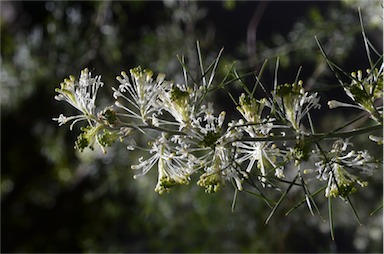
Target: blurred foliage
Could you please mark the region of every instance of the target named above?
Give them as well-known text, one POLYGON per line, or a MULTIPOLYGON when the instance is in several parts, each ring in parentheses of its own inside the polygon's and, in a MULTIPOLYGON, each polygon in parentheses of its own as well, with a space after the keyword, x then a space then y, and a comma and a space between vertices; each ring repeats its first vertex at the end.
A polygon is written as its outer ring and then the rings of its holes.
MULTIPOLYGON (((161 2, 135 1, 116 2, 112 1, 83 2, 49 1, 33 2, 1 1, 1 137, 1 197, 2 217, 1 252, 382 252, 382 212, 369 216, 371 212, 382 204, 382 173, 375 174, 370 181, 371 185, 353 198, 364 226, 359 227, 352 212, 340 201, 334 204, 336 240, 331 242, 328 225, 318 217, 312 217, 305 207, 299 208, 285 218, 284 213, 302 198, 293 194, 288 203, 283 203, 275 216, 267 226, 263 224, 270 210, 263 201, 245 192, 237 193, 236 205, 231 209, 234 191, 229 185, 220 193, 208 195, 201 189, 193 185, 179 187, 170 194, 159 196, 153 190, 157 176, 151 172, 135 181, 129 164, 141 154, 128 152, 122 144, 111 147, 106 155, 97 150, 78 153, 72 149, 76 134, 58 126, 51 119, 67 108, 53 101, 54 89, 69 74, 76 75, 85 67, 102 74, 106 85, 100 93, 111 95, 111 86, 116 85, 114 78, 119 72, 139 65, 147 67, 177 80, 181 69, 176 55, 186 56, 189 65, 197 67, 195 40, 199 40, 206 60, 212 59, 221 47, 225 48, 222 64, 222 73, 236 58, 239 69, 244 72, 258 70, 266 57, 272 61, 279 55, 282 82, 294 80, 298 67, 303 64, 303 78, 311 89, 324 89, 325 98, 337 96, 337 89, 330 92, 328 86, 336 83, 319 53, 313 36, 317 35, 336 63, 350 71, 364 69, 368 66, 361 38, 361 31, 356 6, 364 2, 363 17, 368 35, 382 53, 382 27, 377 25, 377 17, 381 12, 380 1, 309 2, 266 2, 262 10, 262 2, 225 1, 220 2, 167 1, 161 2), (254 12, 259 14, 259 23, 247 34, 254 12), (247 44, 247 36, 257 31, 257 44, 247 44)), ((346 110, 318 119, 319 128, 326 129, 329 122, 344 122, 351 117, 346 110)), ((382 151, 367 141, 367 137, 359 137, 359 145, 380 155, 382 151)), ((222 108, 229 101, 223 91, 214 98, 222 108)), ((326 205, 320 204, 322 215, 326 217, 326 205)))

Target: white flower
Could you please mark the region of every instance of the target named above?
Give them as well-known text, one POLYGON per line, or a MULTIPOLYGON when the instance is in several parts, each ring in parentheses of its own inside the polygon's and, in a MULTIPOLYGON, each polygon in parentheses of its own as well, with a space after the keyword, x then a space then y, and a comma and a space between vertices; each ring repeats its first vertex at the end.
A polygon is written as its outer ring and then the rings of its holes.
POLYGON ((59 124, 59 126, 66 124, 68 121, 68 117, 67 117, 62 114, 60 114, 58 118, 53 118, 53 120, 57 121, 59 124))
POLYGON ((275 169, 275 176, 278 178, 284 178, 285 176, 283 170, 283 168, 281 167, 279 167, 275 169))
POLYGON ((236 152, 238 155, 235 161, 240 165, 246 165, 245 172, 249 174, 257 167, 260 171, 259 178, 263 186, 265 186, 266 178, 268 174, 268 170, 275 170, 275 175, 280 178, 284 176, 282 167, 278 167, 276 161, 278 156, 281 156, 280 151, 274 146, 272 142, 257 142, 237 141, 239 142, 234 142, 234 146, 236 146, 236 152))
POLYGON ((242 184, 243 179, 248 176, 244 172, 240 171, 235 167, 235 163, 231 158, 231 151, 230 147, 219 144, 220 145, 215 146, 214 150, 212 154, 212 160, 209 162, 208 167, 205 167, 205 173, 201 175, 197 185, 199 185, 206 188, 206 192, 210 193, 219 191, 222 185, 227 181, 234 180, 235 184, 239 191, 243 189, 242 184))
POLYGON ((334 143, 331 151, 326 156, 326 157, 315 163, 316 169, 318 173, 318 178, 322 180, 328 180, 328 184, 325 192, 326 197, 335 197, 339 196, 344 199, 347 195, 356 191, 354 184, 356 183, 363 187, 364 187, 368 184, 360 180, 355 174, 362 173, 371 175, 377 167, 377 165, 373 159, 368 153, 367 151, 356 151, 352 150, 347 152, 348 147, 352 144, 350 142, 339 139, 334 143))
MULTIPOLYGON (((162 87, 162 93, 159 93, 158 99, 159 109, 169 112, 176 122, 176 123, 179 127, 179 131, 186 127, 190 124, 190 117, 194 110, 194 106, 191 102, 191 97, 192 95, 188 89, 189 88, 185 85, 176 84, 172 84, 167 87, 162 87)), ((167 124, 172 124, 169 122, 158 120, 156 120, 160 123, 167 124)))
POLYGON ((263 118, 263 114, 265 107, 267 103, 265 98, 260 100, 256 100, 255 98, 251 98, 242 93, 239 99, 239 106, 237 106, 237 109, 242 115, 247 122, 239 121, 239 126, 244 125, 244 129, 251 137, 262 136, 267 134, 275 127, 273 123, 276 120, 273 118, 263 118))
POLYGON ((83 69, 81 73, 79 81, 76 81, 75 77, 71 76, 65 80, 60 84, 62 88, 57 88, 55 91, 59 93, 59 94, 55 96, 55 99, 61 101, 65 101, 67 102, 77 109, 83 113, 81 115, 71 116, 67 117, 61 114, 58 118, 52 119, 58 121, 60 125, 64 124, 69 121, 74 121, 71 126, 78 121, 83 120, 91 120, 95 115, 95 102, 97 95, 98 89, 104 85, 101 81, 101 76, 92 77, 91 72, 87 69, 83 69))
POLYGON ((172 148, 172 144, 165 133, 161 133, 163 134, 153 143, 149 153, 153 154, 149 159, 144 160, 142 156, 139 160, 139 164, 131 166, 132 169, 141 171, 141 173, 134 176, 135 177, 146 174, 156 163, 158 167, 158 182, 156 186, 155 190, 161 194, 165 192, 169 192, 171 187, 178 184, 188 184, 189 180, 189 176, 193 173, 193 167, 190 167, 188 159, 190 158, 185 158, 184 154, 179 154, 176 149, 172 148))
POLYGON ((154 72, 138 67, 130 70, 131 78, 123 71, 116 79, 121 83, 118 89, 113 88, 114 92, 113 96, 115 99, 122 98, 128 102, 127 107, 122 103, 117 101, 115 105, 123 109, 129 113, 122 115, 132 119, 140 119, 143 123, 147 124, 147 121, 151 119, 151 114, 158 112, 159 108, 157 101, 159 94, 163 91, 161 87, 163 86, 165 75, 159 74, 155 82, 152 78, 154 72))
MULTIPOLYGON (((209 104, 208 102, 208 106, 204 105, 201 108, 201 110, 204 114, 204 118, 203 120, 207 122, 207 126, 208 128, 212 128, 214 126, 214 122, 215 118, 213 114, 214 114, 213 103, 210 102, 209 104)), ((217 124, 220 126, 222 125, 222 122, 217 124)))
POLYGON ((370 114, 371 118, 380 123, 382 123, 382 117, 383 113, 382 108, 375 106, 375 101, 383 98, 383 76, 384 64, 383 63, 379 71, 377 68, 373 70, 367 69, 367 76, 363 79, 363 72, 360 70, 356 72, 352 72, 351 75, 352 79, 351 83, 343 86, 345 92, 356 104, 345 103, 333 100, 329 101, 328 104, 329 108, 332 109, 338 107, 350 107, 355 108, 366 111, 370 114))
POLYGON ((319 103, 320 99, 317 93, 312 94, 305 92, 302 86, 302 82, 301 80, 296 84, 286 84, 277 86, 273 93, 274 104, 267 100, 266 105, 270 107, 272 111, 275 110, 277 114, 279 114, 282 119, 288 120, 296 131, 301 132, 300 125, 302 118, 306 116, 312 108, 321 108, 319 103))

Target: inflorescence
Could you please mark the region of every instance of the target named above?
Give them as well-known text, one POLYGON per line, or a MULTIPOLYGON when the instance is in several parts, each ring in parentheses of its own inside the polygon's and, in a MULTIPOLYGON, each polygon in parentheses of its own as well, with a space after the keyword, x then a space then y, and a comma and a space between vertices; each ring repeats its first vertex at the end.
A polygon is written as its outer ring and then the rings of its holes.
MULTIPOLYGON (((199 175, 198 185, 203 187, 209 193, 219 191, 226 182, 232 182, 238 190, 243 190, 243 184, 251 178, 256 180, 263 186, 273 186, 270 179, 284 179, 289 171, 295 168, 298 173, 316 172, 315 178, 326 183, 325 196, 344 198, 355 192, 357 185, 364 187, 368 184, 360 178, 361 173, 370 174, 378 167, 378 163, 366 151, 354 150, 348 133, 316 133, 311 123, 310 112, 320 108, 320 94, 305 91, 302 80, 275 86, 269 97, 257 99, 247 90, 234 102, 241 118, 236 120, 226 119, 226 111, 216 114, 213 103, 206 101, 206 96, 212 89, 219 56, 213 64, 214 67, 202 73, 201 84, 189 82, 186 74, 184 85, 166 80, 164 74, 160 74, 155 77, 152 71, 138 67, 131 69, 129 73, 123 72, 117 78, 119 86, 113 89, 114 105, 108 106, 101 110, 96 110, 96 98, 98 90, 103 86, 100 75, 93 77, 88 68, 82 71, 78 81, 72 75, 55 90, 58 94, 55 98, 60 101, 65 101, 77 109, 80 114, 72 116, 61 115, 53 119, 61 125, 71 122, 70 128, 80 121, 85 121, 74 147, 80 151, 99 145, 104 152, 117 140, 126 142, 128 150, 141 149, 146 152, 131 169, 136 171, 135 177, 145 174, 153 168, 158 169, 158 182, 154 190, 161 194, 167 192, 175 185, 188 184, 195 173, 199 175), (333 140, 332 148, 328 151, 320 146, 319 141, 333 140), (145 146, 137 143, 135 132, 141 135, 147 141, 145 146), (302 170, 300 164, 313 161, 313 168, 302 170), (205 77, 210 70, 211 75, 208 81, 205 77)), ((379 69, 367 70, 367 76, 363 77, 362 72, 352 73, 350 83, 343 87, 347 95, 353 100, 350 104, 332 100, 328 102, 329 108, 344 106, 357 108, 366 112, 376 123, 377 129, 382 127, 383 111, 381 106, 376 106, 383 96, 383 66, 379 69)), ((371 139, 382 145, 382 138, 372 136, 371 139)), ((185 75, 187 71, 183 65, 185 75)))

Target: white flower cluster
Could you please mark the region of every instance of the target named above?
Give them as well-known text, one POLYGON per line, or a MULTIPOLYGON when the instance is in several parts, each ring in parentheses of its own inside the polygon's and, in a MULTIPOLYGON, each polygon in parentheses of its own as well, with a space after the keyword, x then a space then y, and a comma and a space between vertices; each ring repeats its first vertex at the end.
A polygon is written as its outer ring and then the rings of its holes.
MULTIPOLYGON (((98 76, 93 78, 87 69, 82 71, 78 83, 73 76, 61 83, 61 88, 56 90, 59 94, 56 99, 66 101, 79 110, 81 115, 66 117, 62 115, 54 119, 61 125, 69 121, 73 121, 72 125, 81 120, 87 120, 87 126, 83 127, 75 146, 81 150, 87 147, 93 147, 95 140, 103 148, 112 144, 117 138, 128 141, 128 150, 141 149, 148 152, 131 168, 138 172, 135 177, 145 174, 156 166, 158 173, 158 182, 154 190, 160 193, 169 192, 174 185, 190 183, 192 174, 200 174, 197 184, 205 188, 206 192, 216 192, 228 181, 232 182, 238 190, 242 190, 244 182, 253 177, 263 186, 270 186, 270 179, 278 180, 285 177, 289 162, 299 165, 304 161, 316 160, 314 166, 318 179, 329 181, 324 194, 328 197, 345 197, 356 190, 354 184, 367 185, 356 176, 360 173, 371 173, 377 166, 373 158, 365 151, 346 150, 350 143, 340 140, 335 142, 331 151, 327 152, 319 148, 319 141, 325 139, 327 135, 307 131, 304 126, 311 125, 309 111, 320 108, 318 93, 305 92, 302 81, 276 86, 270 97, 257 99, 249 92, 241 94, 238 100, 234 100, 241 119, 226 121, 224 111, 216 115, 212 102, 206 102, 206 94, 212 90, 214 74, 218 59, 215 60, 209 81, 204 77, 207 73, 203 72, 202 85, 188 83, 180 84, 165 80, 165 75, 161 74, 154 78, 153 72, 139 67, 130 70, 129 74, 123 72, 117 78, 120 84, 118 88, 114 88, 115 104, 95 113, 95 102, 97 91, 103 84, 98 76), (134 132, 141 133, 148 147, 136 143, 134 132)), ((350 86, 349 95, 363 108, 381 118, 382 110, 377 111, 373 103, 364 104, 360 98, 366 82, 370 84, 380 81, 380 77, 373 75, 379 71, 373 71, 368 79, 362 79, 359 72, 350 86)), ((378 98, 383 95, 374 89, 368 92, 378 98)))
POLYGON ((317 173, 320 180, 327 180, 328 182, 325 192, 325 197, 335 197, 339 196, 345 198, 347 195, 356 191, 355 185, 356 183, 363 187, 368 186, 367 182, 362 181, 355 175, 348 171, 356 171, 360 173, 372 175, 377 166, 373 158, 365 151, 357 151, 351 150, 348 152, 348 146, 353 145, 347 140, 340 140, 335 141, 330 152, 324 155, 319 161, 315 163, 317 173))
POLYGON ((383 84, 384 66, 384 62, 378 71, 378 68, 372 70, 367 68, 366 73, 368 74, 364 78, 361 70, 351 73, 351 83, 344 86, 344 89, 347 95, 352 99, 354 103, 347 103, 341 102, 334 100, 329 101, 328 105, 331 109, 338 107, 350 107, 359 109, 368 112, 371 118, 381 124, 383 121, 383 110, 382 106, 383 96, 383 84), (381 105, 377 105, 377 102, 381 102, 381 105))
POLYGON ((61 88, 56 90, 59 94, 55 96, 55 99, 61 101, 65 101, 81 112, 81 114, 73 116, 68 117, 61 114, 58 118, 54 118, 54 120, 58 121, 60 126, 70 121, 74 121, 71 126, 72 130, 73 124, 78 121, 91 119, 95 114, 95 102, 98 90, 103 84, 100 80, 101 76, 92 77, 88 69, 85 69, 81 71, 79 82, 77 82, 74 76, 70 76, 61 83, 61 88))
POLYGON ((300 79, 296 85, 296 83, 290 84, 286 84, 278 86, 273 93, 273 100, 271 104, 271 108, 277 107, 276 111, 279 115, 281 119, 286 119, 292 126, 296 131, 301 131, 300 121, 305 117, 312 108, 321 108, 319 103, 320 99, 317 93, 312 94, 305 92, 302 86, 303 83, 300 79))
POLYGON ((159 176, 158 183, 155 190, 161 193, 168 191, 171 186, 178 184, 185 184, 189 182, 190 175, 201 170, 205 172, 198 184, 205 186, 208 191, 218 190, 218 186, 222 183, 223 179, 233 178, 239 181, 237 174, 232 171, 236 170, 231 166, 230 155, 226 148, 234 139, 238 138, 236 133, 232 132, 222 136, 222 128, 225 118, 225 111, 215 117, 212 103, 196 105, 196 101, 203 101, 201 89, 194 90, 184 84, 176 84, 164 80, 164 75, 160 74, 156 80, 152 79, 153 72, 139 68, 130 70, 131 78, 123 72, 121 77, 116 78, 121 84, 118 89, 114 89, 114 97, 119 100, 114 104, 125 112, 117 114, 123 125, 127 122, 129 126, 140 129, 151 128, 152 132, 147 134, 152 145, 150 152, 151 156, 147 159, 141 158, 138 165, 131 166, 135 170, 140 170, 143 175, 157 164, 159 176))

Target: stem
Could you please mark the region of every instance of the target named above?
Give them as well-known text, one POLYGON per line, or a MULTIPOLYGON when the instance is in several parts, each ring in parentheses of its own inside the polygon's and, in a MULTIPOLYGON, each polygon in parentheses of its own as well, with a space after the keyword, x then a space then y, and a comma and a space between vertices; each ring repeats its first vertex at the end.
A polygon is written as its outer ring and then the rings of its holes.
MULTIPOLYGON (((343 132, 320 133, 312 134, 302 134, 305 139, 309 141, 316 141, 326 139, 341 138, 345 138, 371 132, 382 129, 384 127, 381 125, 376 125, 374 126, 366 127, 343 132)), ((272 141, 292 141, 297 140, 298 136, 299 135, 291 135, 287 136, 280 136, 258 137, 253 137, 255 138, 248 137, 242 138, 236 141, 240 141, 244 142, 249 141, 253 142, 272 141)))
POLYGON ((320 140, 322 135, 323 137, 324 138, 333 138, 337 137, 342 138, 346 138, 366 133, 373 132, 373 131, 382 129, 384 127, 381 125, 376 125, 374 126, 366 127, 352 130, 352 131, 341 132, 337 133, 332 133, 332 132, 328 134, 315 134, 312 136, 320 136, 320 140))
POLYGON ((125 124, 122 126, 132 128, 137 130, 144 129, 151 129, 163 132, 165 132, 172 135, 181 135, 186 136, 187 134, 183 132, 179 131, 172 130, 159 127, 152 125, 137 125, 125 124))

